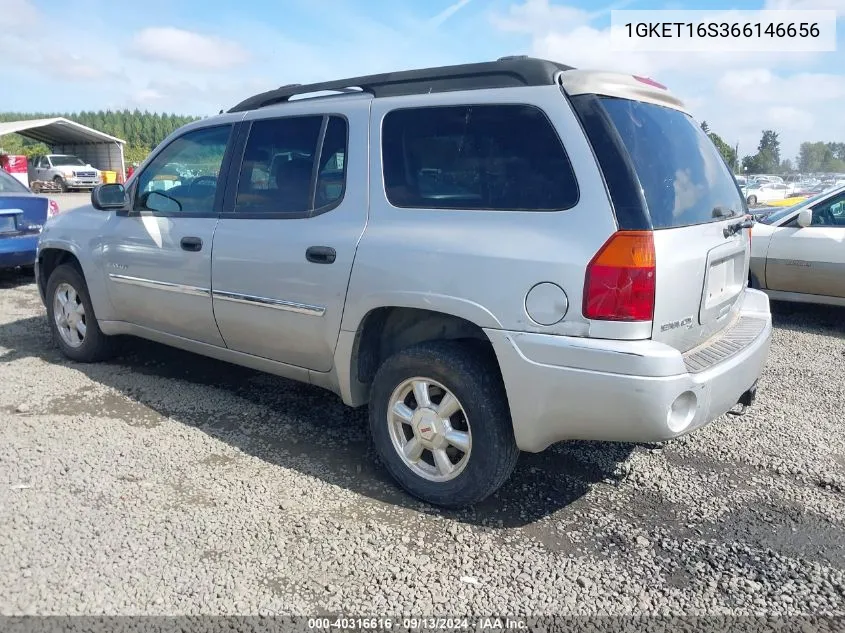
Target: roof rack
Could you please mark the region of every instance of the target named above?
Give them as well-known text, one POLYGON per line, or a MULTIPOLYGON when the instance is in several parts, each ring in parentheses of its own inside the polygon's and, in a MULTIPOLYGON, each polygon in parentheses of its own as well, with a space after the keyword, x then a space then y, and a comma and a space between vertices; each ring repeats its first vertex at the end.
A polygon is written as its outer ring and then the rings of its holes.
POLYGON ((273 90, 255 95, 234 106, 228 112, 238 112, 256 109, 289 101, 294 96, 318 92, 356 92, 356 88, 377 98, 382 97, 443 92, 449 91, 547 85, 552 85, 558 72, 574 69, 556 62, 524 56, 508 56, 495 61, 386 73, 324 82, 309 84, 288 84, 273 90))

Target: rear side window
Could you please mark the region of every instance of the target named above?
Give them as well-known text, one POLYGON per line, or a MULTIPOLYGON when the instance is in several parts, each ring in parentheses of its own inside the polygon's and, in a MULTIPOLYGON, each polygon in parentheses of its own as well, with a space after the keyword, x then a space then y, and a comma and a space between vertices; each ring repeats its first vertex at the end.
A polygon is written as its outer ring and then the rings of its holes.
POLYGON ((326 117, 321 115, 260 120, 252 124, 242 160, 235 203, 235 212, 242 215, 302 216, 332 206, 343 198, 345 187, 345 171, 347 144, 347 121, 339 116, 326 117))
POLYGON ((558 135, 543 111, 530 105, 468 105, 403 109, 387 113, 382 128, 382 149, 385 190, 389 202, 396 207, 420 208, 546 211, 568 209, 578 202, 578 190, 574 174, 558 135))

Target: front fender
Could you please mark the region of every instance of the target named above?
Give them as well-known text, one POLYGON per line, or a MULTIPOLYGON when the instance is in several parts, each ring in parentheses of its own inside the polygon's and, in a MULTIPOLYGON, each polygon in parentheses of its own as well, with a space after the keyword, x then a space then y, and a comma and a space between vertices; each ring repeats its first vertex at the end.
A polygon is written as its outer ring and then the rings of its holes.
MULTIPOLYGON (((43 253, 49 249, 64 251, 70 254, 78 261, 83 273, 94 310, 99 320, 112 320, 114 312, 108 296, 102 262, 102 225, 106 215, 101 212, 86 218, 85 210, 77 210, 65 216, 60 215, 53 218, 45 226, 38 244, 37 261, 41 262, 43 253)), ((37 271, 40 279, 41 272, 40 267, 37 271)))

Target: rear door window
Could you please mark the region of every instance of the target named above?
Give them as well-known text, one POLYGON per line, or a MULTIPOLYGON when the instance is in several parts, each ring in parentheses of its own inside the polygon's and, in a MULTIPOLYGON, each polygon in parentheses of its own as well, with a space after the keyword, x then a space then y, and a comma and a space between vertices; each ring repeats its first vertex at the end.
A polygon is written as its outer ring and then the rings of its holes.
POLYGON ((707 223, 746 213, 743 200, 732 174, 712 142, 694 120, 683 112, 659 105, 624 99, 607 97, 599 100, 619 135, 635 170, 643 191, 654 230, 707 223))
POLYGON ((543 111, 533 105, 470 105, 401 109, 387 113, 382 126, 382 147, 385 193, 390 203, 395 207, 420 208, 545 211, 568 209, 578 202, 578 190, 574 174, 563 146, 553 126, 543 111))
POLYGON ((252 123, 240 170, 234 211, 243 217, 301 217, 333 208, 342 199, 345 188, 345 159, 347 147, 348 126, 346 119, 339 116, 316 115, 259 120, 252 123))

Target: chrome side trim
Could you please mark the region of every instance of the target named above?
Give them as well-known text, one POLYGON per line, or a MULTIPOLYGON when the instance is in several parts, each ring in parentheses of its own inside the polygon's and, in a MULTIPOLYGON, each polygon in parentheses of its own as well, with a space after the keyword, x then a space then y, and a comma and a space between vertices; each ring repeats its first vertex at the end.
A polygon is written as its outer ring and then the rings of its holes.
POLYGON ((212 290, 212 296, 216 299, 243 304, 270 308, 312 316, 323 316, 326 311, 325 307, 282 300, 217 290, 212 290))
POLYGON ((167 291, 196 296, 211 297, 211 289, 147 279, 117 274, 109 273, 109 277, 112 281, 123 284, 159 290, 167 291))

